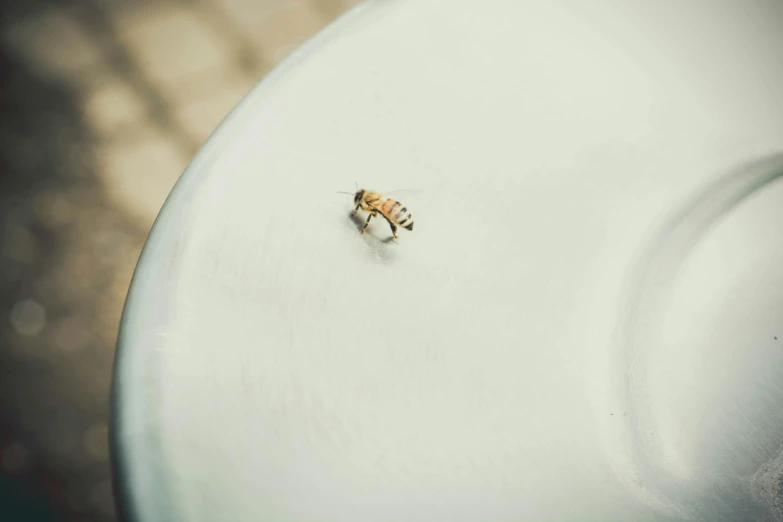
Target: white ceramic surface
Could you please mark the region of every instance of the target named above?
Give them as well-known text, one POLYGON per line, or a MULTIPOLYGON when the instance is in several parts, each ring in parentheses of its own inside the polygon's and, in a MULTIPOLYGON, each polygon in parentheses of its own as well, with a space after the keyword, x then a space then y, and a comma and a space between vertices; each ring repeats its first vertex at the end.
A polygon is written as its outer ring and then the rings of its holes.
POLYGON ((782 520, 783 380, 783 154, 783 3, 740 0, 699 2, 397 0, 363 3, 295 53, 249 94, 205 145, 171 194, 145 247, 126 306, 116 368, 114 446, 126 510, 144 521, 393 521, 782 520), (401 200, 412 212, 417 226, 394 243, 383 220, 375 220, 362 237, 348 197, 335 191, 353 189, 355 180, 368 190, 419 189, 401 200))

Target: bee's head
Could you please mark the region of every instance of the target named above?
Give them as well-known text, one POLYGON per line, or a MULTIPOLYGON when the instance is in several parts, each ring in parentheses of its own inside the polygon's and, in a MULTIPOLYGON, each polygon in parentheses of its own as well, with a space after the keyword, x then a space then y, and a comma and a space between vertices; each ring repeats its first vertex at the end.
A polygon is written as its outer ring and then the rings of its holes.
POLYGON ((361 190, 357 190, 354 196, 354 204, 358 204, 362 198, 365 191, 363 190, 365 189, 359 189, 361 190))

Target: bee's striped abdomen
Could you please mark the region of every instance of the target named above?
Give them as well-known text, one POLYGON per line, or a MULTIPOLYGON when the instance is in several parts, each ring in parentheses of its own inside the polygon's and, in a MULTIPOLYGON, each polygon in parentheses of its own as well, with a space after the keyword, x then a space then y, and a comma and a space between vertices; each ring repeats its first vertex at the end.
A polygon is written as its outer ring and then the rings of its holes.
POLYGON ((413 226, 413 219, 411 213, 399 202, 388 197, 382 204, 380 209, 384 216, 396 225, 400 226, 409 230, 412 230, 413 226))
POLYGON ((399 202, 378 192, 372 191, 361 191, 360 202, 362 207, 371 214, 368 218, 365 229, 369 223, 370 218, 378 212, 389 222, 395 239, 397 227, 402 227, 412 231, 413 227, 413 217, 406 207, 399 202))
POLYGON ((408 208, 403 207, 399 212, 399 217, 397 222, 401 227, 405 228, 409 231, 413 229, 413 225, 414 223, 412 215, 407 209, 408 208))

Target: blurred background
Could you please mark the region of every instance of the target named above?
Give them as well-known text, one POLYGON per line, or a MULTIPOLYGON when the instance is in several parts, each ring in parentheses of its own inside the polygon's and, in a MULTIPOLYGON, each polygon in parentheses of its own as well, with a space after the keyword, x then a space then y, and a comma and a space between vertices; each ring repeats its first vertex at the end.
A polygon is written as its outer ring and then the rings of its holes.
POLYGON ((150 227, 173 184, 208 136, 249 89, 297 46, 354 4, 356 0, 1 0, 0 9, 0 316, 0 521, 116 521, 108 448, 108 419, 112 367, 119 320, 132 273, 150 227))

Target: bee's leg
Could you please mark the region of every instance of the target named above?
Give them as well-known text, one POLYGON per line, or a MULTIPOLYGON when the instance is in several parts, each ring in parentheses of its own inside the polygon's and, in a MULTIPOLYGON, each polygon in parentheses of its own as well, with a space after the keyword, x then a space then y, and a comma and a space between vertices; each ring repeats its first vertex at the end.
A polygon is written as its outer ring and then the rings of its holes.
POLYGON ((369 214, 367 219, 362 229, 361 234, 363 234, 368 226, 372 217, 376 214, 372 213, 370 214, 369 214))
POLYGON ((392 232, 394 238, 397 239, 397 237, 396 233, 397 227, 390 221, 388 221, 389 224, 391 228, 392 232))
POLYGON ((353 213, 354 216, 356 216, 360 207, 361 207, 361 205, 357 205, 353 213))

